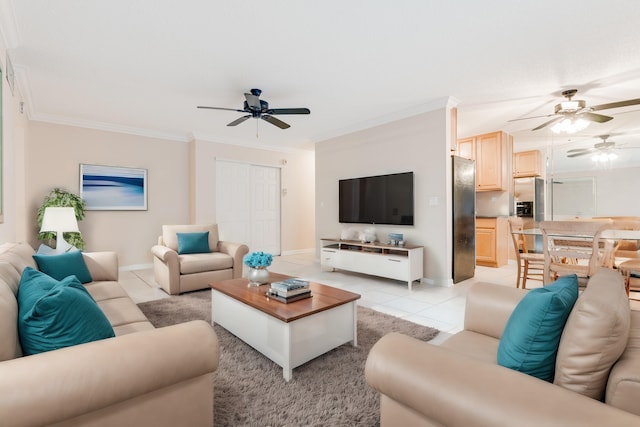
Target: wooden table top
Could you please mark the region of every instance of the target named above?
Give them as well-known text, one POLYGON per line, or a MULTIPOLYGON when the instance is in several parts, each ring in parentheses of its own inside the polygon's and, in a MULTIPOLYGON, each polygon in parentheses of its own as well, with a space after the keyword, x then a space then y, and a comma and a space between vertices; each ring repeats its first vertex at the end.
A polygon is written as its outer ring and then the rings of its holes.
MULTIPOLYGON (((250 286, 248 280, 243 278, 218 281, 210 284, 211 288, 276 318, 284 322, 289 322, 354 301, 360 298, 358 294, 310 281, 311 297, 288 303, 284 303, 268 297, 266 293, 270 287, 270 283, 259 286, 250 286)), ((289 276, 270 272, 270 282, 292 278, 289 276)))

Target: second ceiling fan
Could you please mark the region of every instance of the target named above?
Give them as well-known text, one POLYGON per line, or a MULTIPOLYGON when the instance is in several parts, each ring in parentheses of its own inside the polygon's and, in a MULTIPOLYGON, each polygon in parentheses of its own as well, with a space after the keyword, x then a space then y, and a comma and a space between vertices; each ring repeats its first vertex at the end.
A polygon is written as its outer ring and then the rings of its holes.
POLYGON ((587 106, 586 102, 582 100, 572 100, 577 93, 577 89, 570 89, 562 92, 562 94, 566 99, 555 106, 554 113, 546 115, 522 118, 510 120, 513 121, 537 118, 546 117, 553 117, 552 119, 532 129, 534 131, 542 129, 548 126, 556 124, 566 119, 582 119, 588 122, 593 122, 602 123, 610 121, 613 117, 594 112, 599 111, 636 105, 640 105, 640 98, 603 104, 592 106, 587 106))

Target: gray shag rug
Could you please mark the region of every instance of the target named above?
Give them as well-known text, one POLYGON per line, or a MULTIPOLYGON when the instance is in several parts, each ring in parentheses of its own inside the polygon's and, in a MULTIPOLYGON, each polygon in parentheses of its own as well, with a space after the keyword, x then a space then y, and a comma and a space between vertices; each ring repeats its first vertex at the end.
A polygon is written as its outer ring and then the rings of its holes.
MULTIPOLYGON (((345 344, 293 370, 293 377, 288 383, 283 379, 282 368, 219 326, 214 326, 220 344, 220 359, 214 382, 214 424, 220 426, 268 426, 272 427, 299 426, 379 426, 379 394, 365 382, 364 367, 369 350, 382 336, 390 332, 398 332, 426 341, 435 337, 439 331, 362 307, 358 307, 358 347, 345 344)), ((138 305, 154 326, 161 327, 197 319, 207 320, 211 324, 211 294, 209 290, 204 290, 144 303, 138 305)))

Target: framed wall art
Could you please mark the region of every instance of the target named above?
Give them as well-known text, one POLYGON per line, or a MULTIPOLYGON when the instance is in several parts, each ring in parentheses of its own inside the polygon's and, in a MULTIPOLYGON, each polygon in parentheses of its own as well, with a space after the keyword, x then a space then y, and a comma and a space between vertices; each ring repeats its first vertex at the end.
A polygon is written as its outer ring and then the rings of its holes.
POLYGON ((143 169, 109 166, 80 164, 80 197, 85 201, 87 210, 147 210, 147 170, 143 169))

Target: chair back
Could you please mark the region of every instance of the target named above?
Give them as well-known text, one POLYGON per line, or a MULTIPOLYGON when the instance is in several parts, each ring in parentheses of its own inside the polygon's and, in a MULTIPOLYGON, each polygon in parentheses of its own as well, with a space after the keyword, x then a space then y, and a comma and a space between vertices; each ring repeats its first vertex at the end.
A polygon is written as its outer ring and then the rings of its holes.
POLYGON ((508 219, 510 235, 511 234, 517 258, 519 258, 519 253, 528 253, 528 250, 525 236, 522 232, 524 228, 524 222, 522 218, 518 217, 511 217, 508 219))
POLYGON ((611 221, 589 221, 582 220, 578 221, 544 221, 539 224, 543 237, 543 246, 545 262, 544 269, 544 285, 552 282, 558 276, 573 274, 577 274, 580 281, 584 283, 602 266, 607 263, 607 254, 611 249, 607 250, 608 244, 603 247, 600 237, 602 231, 611 227, 611 221))

